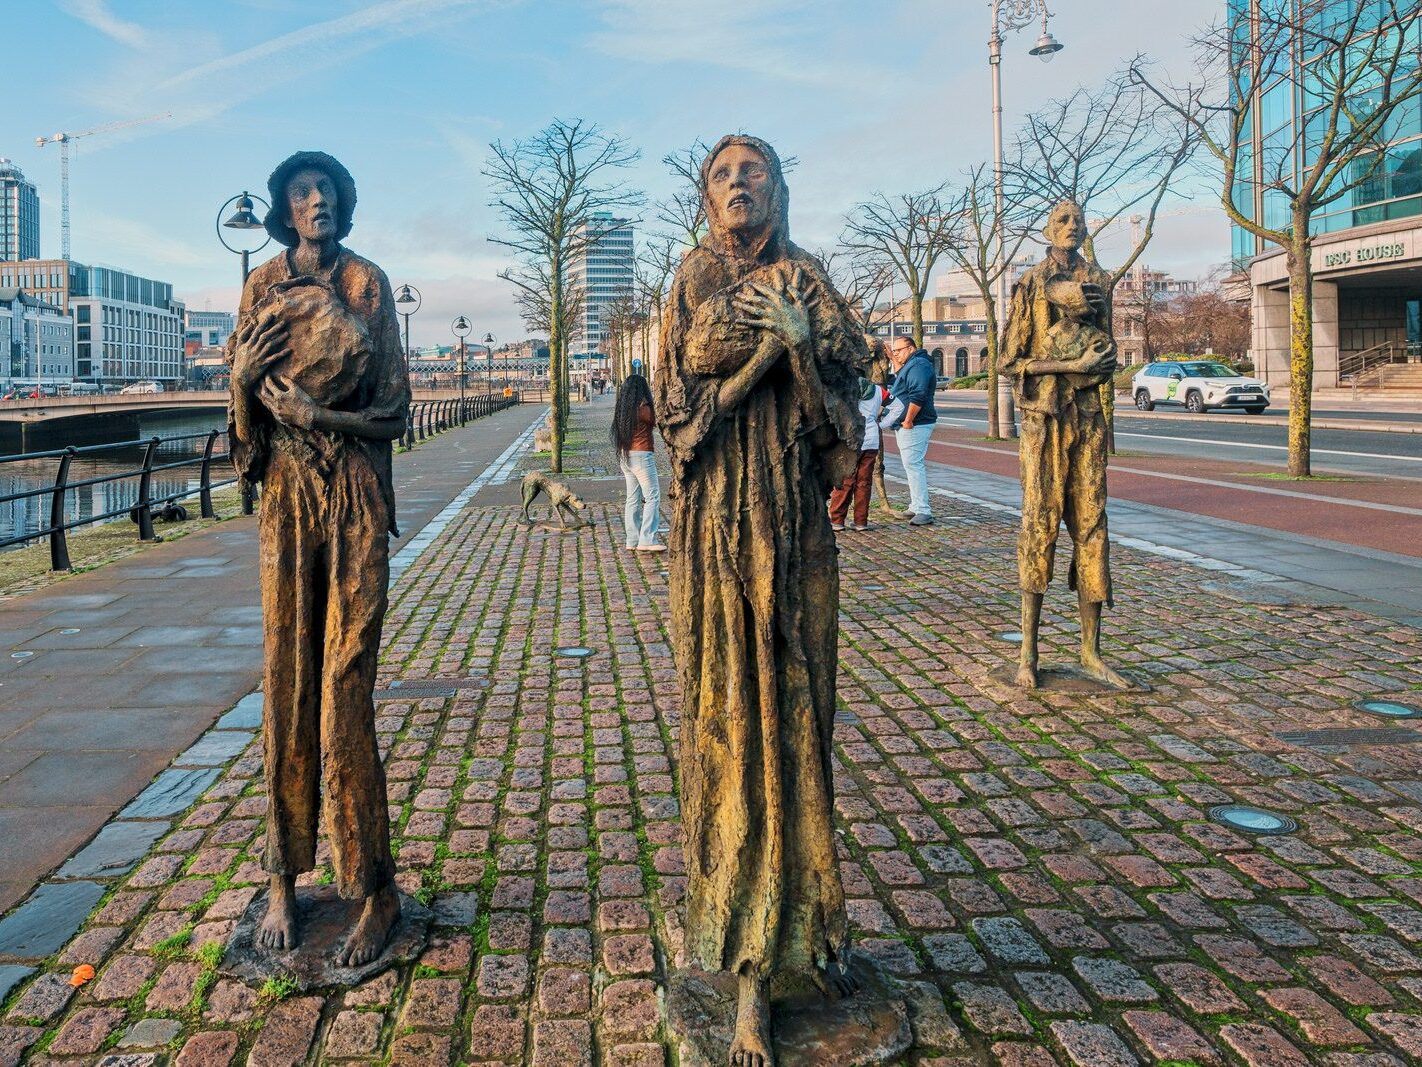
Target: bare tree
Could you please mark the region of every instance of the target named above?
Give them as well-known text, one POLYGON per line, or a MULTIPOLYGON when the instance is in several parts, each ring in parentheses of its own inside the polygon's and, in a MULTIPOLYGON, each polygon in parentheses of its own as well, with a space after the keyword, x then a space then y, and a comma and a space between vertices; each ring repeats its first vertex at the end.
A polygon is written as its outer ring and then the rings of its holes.
POLYGON ((978 164, 967 170, 962 187, 951 202, 948 210, 954 218, 957 238, 946 251, 958 270, 973 282, 983 303, 986 323, 988 432, 990 438, 1001 438, 1001 415, 998 402, 998 371, 1002 325, 994 295, 1004 274, 1008 275, 1031 231, 1029 210, 1024 207, 1022 189, 1015 186, 1005 187, 1002 214, 999 218, 995 197, 993 169, 986 164, 978 164), (999 233, 1003 237, 999 256, 999 233))
POLYGON ((665 200, 658 204, 656 215, 658 221, 688 247, 695 247, 705 233, 706 222, 700 172, 701 165, 711 147, 698 139, 689 146, 667 154, 662 160, 674 177, 679 179, 676 190, 665 200))
POLYGON ((956 243, 955 218, 944 202, 946 184, 925 191, 891 196, 879 193, 856 206, 847 217, 840 245, 852 258, 891 263, 894 271, 908 285, 914 345, 921 346, 923 342, 923 305, 932 272, 940 260, 956 243))
POLYGON ((494 141, 483 175, 492 183, 492 205, 500 210, 507 228, 505 235, 492 240, 515 251, 534 272, 521 275, 527 281, 542 275, 547 284, 551 392, 552 470, 561 473, 563 445, 568 414, 568 318, 565 313, 567 272, 572 262, 598 242, 614 224, 607 217, 643 204, 642 194, 627 187, 619 174, 640 159, 639 152, 620 139, 583 120, 556 120, 528 140, 494 141))
MULTIPOLYGON (((1017 162, 1010 177, 1024 203, 1035 204, 1042 215, 1057 201, 1070 198, 1080 205, 1088 220, 1088 237, 1082 252, 1098 268, 1095 239, 1108 227, 1129 218, 1132 226, 1130 250, 1120 264, 1109 270, 1107 298, 1138 261, 1151 240, 1161 206, 1199 145, 1194 127, 1134 81, 1130 68, 1095 89, 1080 88, 1029 116, 1018 138, 1017 162)), ((1114 383, 1108 380, 1100 389, 1107 420, 1109 448, 1114 452, 1114 383)))
POLYGON ((1248 353, 1251 329, 1248 303, 1228 299, 1217 285, 1207 285, 1193 293, 1181 294, 1166 302, 1157 315, 1151 332, 1157 354, 1216 355, 1237 364, 1244 361, 1248 353))
MULTIPOLYGON (((551 333, 551 281, 548 275, 548 264, 541 262, 525 262, 500 272, 499 277, 515 286, 515 302, 526 328, 536 333, 551 333)), ((562 290, 562 312, 560 330, 562 336, 571 339, 577 335, 585 304, 585 289, 580 285, 565 279, 562 290)))
POLYGON ((1223 171, 1219 203, 1234 224, 1285 251, 1290 293, 1290 401, 1288 473, 1299 478, 1311 475, 1311 404, 1314 373, 1312 219, 1321 208, 1392 177, 1386 146, 1391 126, 1422 94, 1422 64, 1418 63, 1416 42, 1422 10, 1415 2, 1299 0, 1288 4, 1238 5, 1230 17, 1197 40, 1197 72, 1201 80, 1181 86, 1150 78, 1139 63, 1131 68, 1134 79, 1189 126, 1223 171), (1262 112, 1273 107, 1275 92, 1282 97, 1283 135, 1262 112), (1297 96, 1303 103, 1302 121, 1294 122, 1292 102, 1297 96))
POLYGON ((844 249, 832 249, 816 253, 835 287, 859 322, 863 332, 869 335, 878 325, 891 320, 893 307, 879 303, 892 284, 895 276, 893 264, 885 257, 875 254, 855 254, 844 249))

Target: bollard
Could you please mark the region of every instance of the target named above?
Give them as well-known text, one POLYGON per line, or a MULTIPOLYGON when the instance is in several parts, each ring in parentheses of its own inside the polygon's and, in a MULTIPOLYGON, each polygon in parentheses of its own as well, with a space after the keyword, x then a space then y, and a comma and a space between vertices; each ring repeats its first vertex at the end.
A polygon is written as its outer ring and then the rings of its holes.
POLYGON ((147 444, 144 456, 142 473, 140 477, 138 501, 136 507, 140 541, 156 540, 153 528, 150 502, 151 496, 151 481, 153 461, 160 439, 154 436, 147 444))
POLYGON ((72 458, 75 454, 75 447, 69 446, 60 461, 51 503, 50 530, 51 571, 70 571, 72 567, 67 547, 67 534, 64 528, 64 503, 68 475, 72 458))
POLYGON ((1006 376, 1000 375, 997 381, 998 395, 999 430, 1006 438, 1018 438, 1018 433, 1015 416, 1013 394, 1011 382, 1006 376))
POLYGON ((211 489, 211 462, 214 445, 219 431, 213 430, 208 434, 201 466, 200 481, 200 517, 205 518, 215 518, 215 513, 212 502, 211 489))

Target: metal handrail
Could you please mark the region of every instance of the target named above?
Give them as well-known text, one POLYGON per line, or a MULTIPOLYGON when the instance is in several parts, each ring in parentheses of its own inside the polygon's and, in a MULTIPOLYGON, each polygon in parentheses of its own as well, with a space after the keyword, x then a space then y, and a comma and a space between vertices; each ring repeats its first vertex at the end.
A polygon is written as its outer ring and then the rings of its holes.
POLYGON ((212 430, 205 433, 178 435, 166 438, 153 437, 146 440, 116 442, 0 457, 0 464, 57 458, 59 462, 53 485, 0 495, 0 505, 43 496, 51 497, 49 525, 0 539, 0 548, 49 538, 52 570, 72 570, 67 541, 67 531, 83 526, 101 523, 127 514, 138 526, 140 540, 157 540, 152 523, 154 511, 195 495, 199 496, 202 517, 216 517, 211 498, 212 490, 236 483, 236 477, 213 482, 211 473, 213 461, 229 459, 231 451, 215 454, 213 448, 218 437, 226 437, 226 430, 212 430), (133 500, 107 511, 64 521, 66 495, 72 490, 137 478, 139 487, 133 500), (130 469, 76 480, 68 479, 74 458, 136 447, 143 447, 142 464, 130 469), (154 497, 152 490, 152 474, 199 465, 199 486, 154 497), (162 447, 195 440, 205 441, 200 454, 165 463, 153 462, 162 447))
MULTIPOLYGON (((231 459, 231 449, 216 454, 213 447, 219 437, 227 439, 227 430, 214 430, 203 433, 71 447, 34 453, 0 456, 0 464, 50 459, 59 461, 53 485, 0 495, 0 505, 46 496, 51 498, 49 525, 0 539, 0 549, 49 537, 52 570, 72 570, 67 541, 68 530, 103 522, 126 514, 137 524, 140 541, 158 540, 153 527, 154 511, 192 496, 199 496, 201 518, 216 518, 212 502, 212 490, 239 483, 236 477, 212 481, 212 463, 231 459), (111 510, 66 521, 63 512, 68 492, 73 490, 137 478, 138 486, 134 499, 111 510), (74 458, 141 447, 143 451, 142 463, 130 469, 70 481, 69 472, 74 458), (157 496, 152 493, 153 474, 193 466, 199 466, 199 486, 157 496), (154 462, 161 449, 183 442, 204 440, 200 454, 162 463, 154 462)), ((483 393, 459 398, 412 402, 402 442, 407 448, 433 434, 518 404, 522 397, 483 393)), ((242 512, 251 514, 251 499, 244 493, 242 512)))
POLYGON ((1381 368, 1392 364, 1415 362, 1422 358, 1422 343, 1409 341, 1400 344, 1394 340, 1388 340, 1364 350, 1340 357, 1338 374, 1340 383, 1344 380, 1349 380, 1353 397, 1357 398, 1360 388, 1367 384, 1385 387, 1381 368))

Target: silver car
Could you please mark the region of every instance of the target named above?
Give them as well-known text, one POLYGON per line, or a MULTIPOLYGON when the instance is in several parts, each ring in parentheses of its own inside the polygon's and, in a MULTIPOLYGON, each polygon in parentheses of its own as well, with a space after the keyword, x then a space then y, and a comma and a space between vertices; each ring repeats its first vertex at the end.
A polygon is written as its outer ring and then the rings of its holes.
POLYGON ((1215 409, 1241 409, 1251 414, 1263 414, 1270 402, 1270 387, 1258 379, 1239 374, 1224 364, 1208 360, 1192 361, 1166 361, 1149 364, 1136 374, 1132 382, 1132 392, 1136 407, 1143 411, 1151 411, 1159 404, 1180 404, 1193 413, 1202 413, 1215 409))

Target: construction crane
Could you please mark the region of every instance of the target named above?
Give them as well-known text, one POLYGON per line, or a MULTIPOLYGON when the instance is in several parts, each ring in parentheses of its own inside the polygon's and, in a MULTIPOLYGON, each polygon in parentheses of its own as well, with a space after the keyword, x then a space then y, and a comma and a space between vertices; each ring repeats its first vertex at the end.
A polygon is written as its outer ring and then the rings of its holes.
POLYGON ((109 123, 78 132, 59 132, 49 136, 36 137, 36 148, 52 143, 59 144, 61 159, 61 212, 62 258, 68 262, 71 255, 70 194, 69 172, 70 166, 70 147, 73 142, 82 138, 161 120, 171 117, 171 111, 144 117, 109 123))

